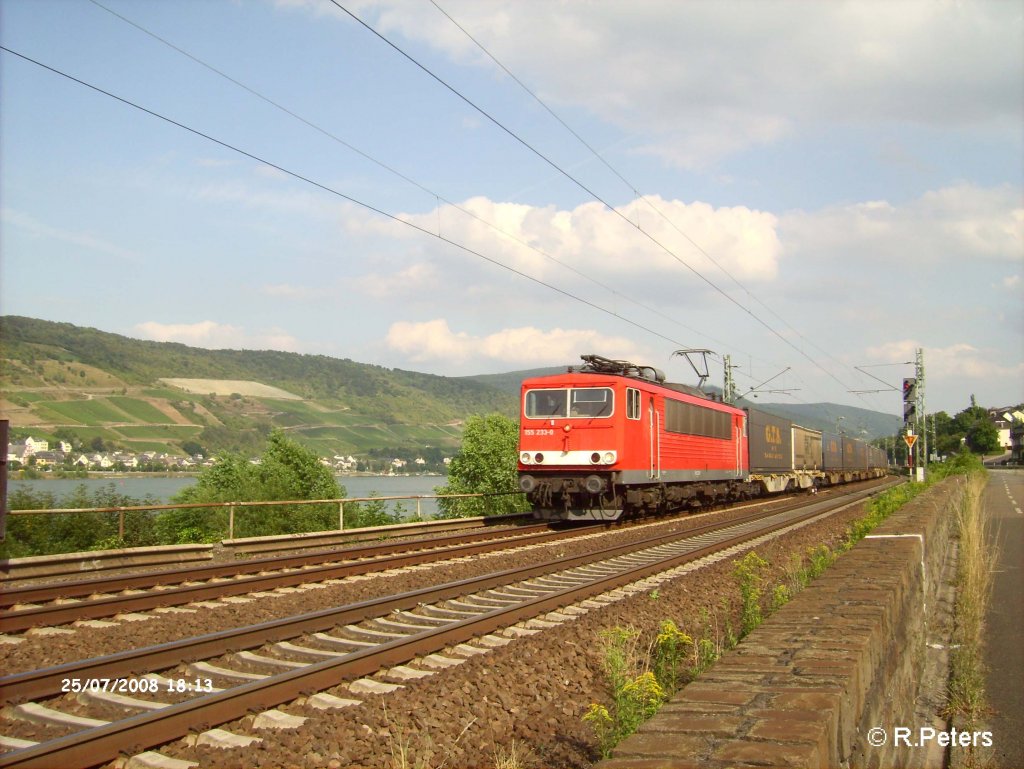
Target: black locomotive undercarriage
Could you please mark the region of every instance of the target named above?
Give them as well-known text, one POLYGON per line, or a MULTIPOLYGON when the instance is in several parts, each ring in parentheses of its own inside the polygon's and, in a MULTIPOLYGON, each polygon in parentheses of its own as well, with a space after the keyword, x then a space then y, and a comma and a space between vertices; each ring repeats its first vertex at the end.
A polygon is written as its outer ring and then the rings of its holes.
POLYGON ((540 476, 521 475, 521 487, 531 503, 538 518, 564 520, 614 520, 623 517, 663 514, 683 510, 697 510, 720 504, 742 501, 760 495, 760 489, 754 484, 739 480, 668 482, 653 481, 643 483, 625 484, 620 482, 618 473, 595 474, 582 472, 540 476))

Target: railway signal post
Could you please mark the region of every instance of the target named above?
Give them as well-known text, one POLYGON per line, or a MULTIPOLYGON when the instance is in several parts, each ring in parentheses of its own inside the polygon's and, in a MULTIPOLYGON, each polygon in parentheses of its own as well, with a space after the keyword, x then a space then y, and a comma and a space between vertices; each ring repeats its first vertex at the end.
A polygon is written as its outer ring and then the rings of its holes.
POLYGON ((908 431, 904 436, 904 440, 908 448, 908 465, 909 467, 911 480, 914 480, 914 469, 915 465, 914 460, 914 454, 913 449, 916 443, 917 437, 912 431, 908 431))

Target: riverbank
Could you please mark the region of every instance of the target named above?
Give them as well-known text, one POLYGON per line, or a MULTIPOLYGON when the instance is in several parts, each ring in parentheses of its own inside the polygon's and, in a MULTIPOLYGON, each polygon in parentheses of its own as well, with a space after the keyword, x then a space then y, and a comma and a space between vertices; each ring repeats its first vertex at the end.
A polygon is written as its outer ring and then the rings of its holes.
MULTIPOLYGON (((39 481, 64 481, 98 479, 143 478, 195 478, 200 475, 196 472, 120 471, 86 471, 80 474, 76 473, 42 473, 37 471, 32 474, 22 470, 9 473, 8 481, 30 482, 39 481)), ((445 475, 436 473, 392 473, 386 474, 365 472, 337 473, 335 478, 410 478, 414 477, 433 478, 445 478, 445 475)))
MULTIPOLYGON (((134 500, 170 504, 181 491, 197 482, 196 474, 174 473, 96 473, 86 477, 52 477, 40 479, 22 479, 11 477, 8 481, 8 505, 15 510, 41 506, 17 499, 19 495, 47 495, 53 497, 53 504, 45 503, 44 507, 81 507, 79 503, 67 504, 61 500, 80 495, 81 487, 85 487, 86 494, 90 499, 98 492, 105 494, 112 486, 114 493, 134 500)), ((342 496, 355 499, 371 497, 409 497, 402 507, 415 515, 417 505, 413 498, 433 495, 435 487, 446 484, 446 475, 388 475, 354 474, 335 477, 344 490, 342 496)), ((436 500, 423 498, 418 506, 422 515, 435 515, 438 511, 436 500)), ((126 501, 115 504, 131 504, 126 501)))

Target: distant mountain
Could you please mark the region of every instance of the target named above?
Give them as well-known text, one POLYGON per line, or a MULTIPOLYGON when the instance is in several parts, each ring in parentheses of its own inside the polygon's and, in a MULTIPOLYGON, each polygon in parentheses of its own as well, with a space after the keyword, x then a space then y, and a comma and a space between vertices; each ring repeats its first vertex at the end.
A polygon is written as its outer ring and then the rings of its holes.
POLYGON ((70 324, 12 316, 0 318, 2 408, 14 431, 32 430, 38 437, 52 437, 60 430, 85 444, 96 439, 132 450, 181 450, 183 442, 197 443, 210 450, 258 447, 267 431, 277 426, 324 455, 357 453, 398 447, 437 446, 456 447, 461 439, 461 422, 473 413, 517 414, 517 397, 480 382, 387 368, 323 356, 271 351, 197 349, 180 344, 144 341, 70 324), (188 382, 181 388, 171 386, 165 380, 188 382))
POLYGON ((570 365, 516 371, 489 375, 474 375, 460 378, 476 382, 513 395, 518 399, 520 393, 523 380, 535 377, 564 373, 570 365))
MULTIPOLYGON (((274 351, 208 350, 179 344, 144 341, 74 325, 14 316, 0 317, 0 411, 10 422, 13 436, 69 440, 83 447, 98 444, 130 450, 181 453, 198 445, 210 452, 226 449, 258 451, 267 432, 277 427, 323 456, 405 454, 432 448, 451 453, 461 443, 461 424, 468 415, 496 412, 516 418, 520 385, 525 378, 563 372, 569 365, 476 376, 452 378, 358 363, 345 359, 274 351)), ((837 423, 843 431, 871 438, 896 433, 898 417, 834 404, 752 404, 811 428, 835 430, 837 423)))
POLYGON ((867 440, 872 440, 879 437, 896 435, 902 424, 902 418, 893 414, 887 414, 860 408, 829 403, 807 404, 791 404, 744 402, 743 404, 775 414, 807 428, 832 432, 842 432, 867 440))

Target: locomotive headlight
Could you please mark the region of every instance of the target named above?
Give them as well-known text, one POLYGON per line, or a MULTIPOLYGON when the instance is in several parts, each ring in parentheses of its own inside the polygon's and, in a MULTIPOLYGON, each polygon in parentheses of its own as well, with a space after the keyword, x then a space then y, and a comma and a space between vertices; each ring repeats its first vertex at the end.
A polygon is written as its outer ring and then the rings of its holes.
POLYGON ((520 455, 520 460, 522 464, 530 464, 532 460, 531 454, 528 452, 522 452, 520 455))
POLYGON ((609 451, 604 453, 603 457, 602 457, 604 464, 613 464, 616 460, 616 452, 609 451))
POLYGON ((590 460, 592 464, 598 464, 601 460, 601 456, 597 451, 591 454, 590 460))
POLYGON ((534 461, 539 464, 544 462, 544 454, 540 452, 539 452, 534 455, 534 461))

